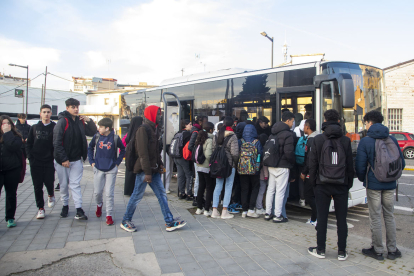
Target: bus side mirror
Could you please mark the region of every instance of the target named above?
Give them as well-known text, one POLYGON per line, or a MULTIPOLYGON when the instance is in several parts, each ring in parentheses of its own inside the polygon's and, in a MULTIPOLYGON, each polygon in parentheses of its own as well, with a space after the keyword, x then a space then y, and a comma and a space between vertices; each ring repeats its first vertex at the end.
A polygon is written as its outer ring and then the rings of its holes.
POLYGON ((353 108, 355 105, 355 95, 354 86, 352 78, 343 78, 340 82, 340 88, 342 100, 342 106, 345 108, 353 108))

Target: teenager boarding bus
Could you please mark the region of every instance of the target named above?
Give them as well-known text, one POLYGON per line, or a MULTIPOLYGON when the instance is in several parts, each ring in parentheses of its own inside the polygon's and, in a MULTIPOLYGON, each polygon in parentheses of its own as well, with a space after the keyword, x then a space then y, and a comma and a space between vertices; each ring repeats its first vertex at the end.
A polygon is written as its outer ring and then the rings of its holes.
MULTIPOLYGON (((304 116, 306 112, 311 112, 311 118, 316 120, 316 130, 320 132, 323 121, 323 113, 331 108, 338 111, 340 115, 340 123, 346 136, 358 137, 352 134, 362 132, 364 125, 362 119, 366 112, 373 110, 384 111, 386 98, 381 96, 383 91, 383 70, 375 67, 356 63, 343 62, 319 61, 313 62, 252 71, 239 69, 230 69, 181 77, 163 81, 159 87, 125 93, 121 95, 120 119, 129 119, 135 116, 143 116, 143 111, 147 105, 156 105, 162 108, 161 101, 163 92, 174 92, 181 101, 180 115, 182 119, 193 119, 199 116, 207 116, 209 121, 215 124, 219 122, 223 116, 227 116, 240 118, 245 114, 251 119, 265 117, 269 120, 269 127, 273 126, 276 122, 281 121, 282 109, 286 109, 295 114, 299 113, 304 116)), ((361 182, 354 175, 354 183, 348 194, 348 207, 366 202, 366 192, 361 182)), ((175 99, 171 97, 167 102, 168 106, 176 105, 175 99)), ((354 158, 356 155, 357 141, 352 141, 354 158)), ((332 204, 329 211, 333 211, 332 204)))

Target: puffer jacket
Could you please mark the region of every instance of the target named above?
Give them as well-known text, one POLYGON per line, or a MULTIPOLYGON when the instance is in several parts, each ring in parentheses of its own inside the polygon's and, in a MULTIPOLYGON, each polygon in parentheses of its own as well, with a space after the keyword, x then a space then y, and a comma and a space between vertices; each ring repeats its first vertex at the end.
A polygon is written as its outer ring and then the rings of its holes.
POLYGON ((22 155, 21 148, 22 144, 22 139, 20 136, 14 135, 12 131, 3 134, 3 142, 0 143, 0 171, 6 171, 10 170, 15 169, 22 166, 22 155))
MULTIPOLYGON (((364 186, 368 188, 373 190, 391 190, 396 188, 396 181, 388 182, 379 182, 376 178, 372 170, 370 169, 367 176, 367 170, 368 164, 371 164, 372 168, 375 169, 375 147, 376 139, 384 139, 390 137, 394 142, 399 149, 398 141, 393 137, 389 135, 389 129, 382 124, 378 123, 371 126, 367 132, 367 136, 362 139, 361 140, 358 146, 355 165, 356 173, 359 180, 364 183, 364 186), (367 186, 367 179, 368 181, 368 187, 367 186)), ((400 154, 402 161, 402 169, 404 169, 406 164, 402 153, 400 150, 400 154)))
POLYGON ((285 168, 292 169, 294 166, 296 161, 295 156, 295 151, 294 138, 295 134, 292 132, 287 124, 280 121, 273 125, 271 130, 273 135, 277 135, 278 140, 279 144, 279 150, 280 158, 278 168, 285 168))
MULTIPOLYGON (((28 125, 26 120, 25 124, 21 124, 19 120, 17 120, 16 125, 16 129, 19 131, 22 136, 23 140, 26 140, 28 138, 31 125, 30 127, 29 123, 28 125)), ((23 148, 25 148, 25 143, 27 142, 23 142, 22 147, 23 148)))
POLYGON ((188 149, 191 151, 193 151, 195 144, 196 139, 198 134, 198 132, 202 130, 202 128, 199 124, 195 123, 194 123, 192 128, 191 131, 191 137, 189 141, 189 144, 188 149))
POLYGON ((205 162, 202 164, 197 164, 197 167, 209 168, 210 158, 212 154, 212 147, 214 134, 208 133, 208 138, 203 145, 203 153, 206 158, 205 162))
POLYGON ((237 139, 241 139, 243 135, 244 128, 246 127, 246 122, 242 122, 237 124, 235 133, 237 137, 237 139))
MULTIPOLYGON (((238 141, 236 136, 233 131, 230 131, 226 130, 225 133, 225 139, 227 136, 231 136, 225 148, 227 157, 230 165, 234 168, 238 167, 237 166, 239 156, 239 152, 238 141)), ((213 142, 212 147, 213 145, 213 151, 214 151, 217 145, 217 139, 218 135, 213 136, 213 142)))

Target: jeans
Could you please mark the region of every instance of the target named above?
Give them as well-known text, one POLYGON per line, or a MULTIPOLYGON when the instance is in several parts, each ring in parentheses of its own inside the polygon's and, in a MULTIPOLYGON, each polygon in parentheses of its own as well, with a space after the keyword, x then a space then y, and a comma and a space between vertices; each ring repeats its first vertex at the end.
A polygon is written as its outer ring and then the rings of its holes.
POLYGON ((229 177, 225 179, 221 178, 217 178, 216 181, 216 185, 214 190, 213 199, 213 208, 217 208, 219 204, 219 199, 221 192, 223 188, 224 180, 226 180, 225 189, 225 193, 223 201, 223 208, 227 208, 230 202, 232 192, 232 188, 235 174, 235 168, 232 168, 232 172, 230 176, 229 177))
POLYGON ((49 196, 54 196, 54 190, 55 170, 53 167, 39 166, 31 166, 31 172, 32 180, 34 188, 35 197, 37 208, 44 208, 44 199, 43 186, 45 186, 47 190, 49 196))
POLYGON ((187 186, 187 195, 192 195, 191 183, 192 181, 192 172, 190 168, 190 165, 189 161, 188 161, 183 158, 174 158, 174 161, 176 165, 177 169, 177 178, 179 194, 186 194, 185 190, 187 186))
POLYGON ((288 184, 289 178, 289 169, 285 168, 269 168, 269 180, 266 199, 266 213, 271 215, 272 203, 275 198, 274 211, 275 216, 280 217, 282 214, 282 209, 285 204, 287 199, 286 192, 288 184))
POLYGON ((75 208, 82 208, 82 194, 80 184, 82 178, 83 172, 83 165, 81 160, 76 160, 78 161, 70 162, 70 168, 63 167, 55 161, 55 168, 57 172, 59 180, 60 186, 60 193, 63 206, 68 206, 69 202, 69 187, 72 192, 72 196, 75 204, 75 208))
POLYGON ((148 184, 149 184, 154 193, 157 198, 161 208, 164 218, 166 225, 174 221, 173 216, 169 208, 166 193, 159 173, 152 173, 152 182, 147 184, 144 180, 145 176, 145 172, 143 172, 136 175, 136 180, 134 190, 131 196, 127 205, 126 211, 122 220, 131 221, 137 206, 142 199, 144 195, 145 190, 148 184))
POLYGON ((337 223, 338 247, 338 251, 345 251, 347 242, 348 228, 346 219, 348 208, 348 189, 347 185, 323 184, 317 184, 315 190, 316 203, 318 216, 317 231, 317 244, 318 250, 325 251, 326 245, 327 225, 329 212, 329 208, 331 203, 331 198, 333 198, 337 223))
POLYGON ((103 191, 105 187, 106 201, 106 212, 107 216, 112 216, 113 212, 114 202, 114 192, 115 186, 116 176, 118 172, 118 168, 116 165, 112 170, 105 172, 101 171, 94 167, 93 169, 94 175, 94 191, 95 201, 97 205, 103 203, 103 191))
POLYGON ((11 219, 15 219, 16 206, 17 202, 17 195, 18 181, 19 183, 22 167, 19 167, 14 169, 5 171, 0 171, 0 194, 4 185, 6 196, 6 206, 5 210, 6 214, 5 219, 7 221, 11 219))
POLYGON ((388 253, 396 251, 396 225, 394 217, 394 197, 395 189, 391 190, 377 190, 367 189, 367 196, 369 212, 371 233, 372 235, 372 245, 377 253, 383 253, 384 249, 382 241, 382 234, 381 211, 382 210, 384 221, 386 233, 386 244, 388 253))
POLYGON ((244 212, 245 212, 249 210, 254 210, 254 209, 256 205, 257 196, 259 191, 260 185, 260 175, 256 174, 258 175, 240 175, 241 193, 242 208, 244 212))
POLYGON ((264 194, 266 190, 268 181, 266 180, 260 180, 260 186, 258 194, 256 201, 256 209, 263 209, 263 200, 264 194))
POLYGON ((199 196, 197 196, 197 207, 200 209, 205 208, 206 211, 209 211, 211 207, 211 202, 213 198, 215 179, 211 177, 209 173, 199 172, 197 172, 199 181, 199 196), (206 195, 205 202, 204 201, 203 194, 204 196, 204 191, 206 191, 206 195), (204 206, 203 205, 204 202, 204 206))
MULTIPOLYGON (((163 160, 166 170, 165 175, 165 179, 166 179, 164 184, 166 192, 169 188, 173 172, 173 158, 169 156, 171 155, 166 154, 166 160, 163 160)), ((161 153, 161 157, 163 158, 163 150, 161 153)), ((161 177, 161 178, 163 182, 163 177, 161 177)))
POLYGON ((194 196, 196 197, 198 193, 199 185, 199 176, 197 172, 197 165, 198 164, 194 163, 195 174, 194 187, 194 196))
POLYGON ((236 171, 233 183, 232 194, 232 200, 231 198, 232 203, 241 203, 241 187, 240 180, 240 176, 236 171))

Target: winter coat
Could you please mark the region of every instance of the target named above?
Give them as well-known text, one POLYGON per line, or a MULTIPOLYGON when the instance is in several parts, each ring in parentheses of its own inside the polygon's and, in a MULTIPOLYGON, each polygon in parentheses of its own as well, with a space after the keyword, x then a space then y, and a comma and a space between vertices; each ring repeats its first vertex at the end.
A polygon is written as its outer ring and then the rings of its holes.
POLYGON ((242 138, 244 129, 246 126, 247 125, 246 122, 242 122, 237 124, 235 133, 237 137, 237 139, 241 139, 242 138))
MULTIPOLYGON (((239 156, 239 152, 238 141, 236 136, 233 131, 227 131, 226 129, 224 137, 231 136, 228 141, 225 148, 227 157, 230 165, 234 168, 236 168, 238 161, 239 156)), ((213 136, 213 142, 212 147, 213 145, 213 151, 214 151, 217 145, 217 141, 218 135, 213 136)), ((223 138, 223 144, 224 142, 225 138, 224 140, 223 138)))
POLYGON ((197 164, 197 167, 209 168, 210 158, 212 154, 212 147, 214 134, 208 133, 208 138, 203 145, 203 153, 206 158, 205 162, 202 164, 197 164))
POLYGON ((317 184, 329 184, 321 181, 319 175, 318 171, 321 158, 321 153, 324 142, 329 138, 339 138, 345 152, 346 163, 345 182, 341 185, 347 185, 349 189, 352 187, 353 183, 354 170, 353 163, 352 151, 351 142, 349 138, 343 135, 342 126, 337 122, 328 121, 322 124, 322 129, 324 133, 320 135, 316 135, 314 138, 308 161, 309 167, 309 181, 312 186, 314 186, 317 184))
POLYGON ((258 124, 260 123, 256 123, 255 127, 258 134, 259 135, 263 133, 269 136, 271 135, 271 129, 272 128, 268 127, 264 129, 258 124))
POLYGON ((77 161, 75 157, 78 157, 79 153, 85 162, 87 155, 87 149, 88 145, 87 143, 86 136, 93 136, 97 132, 97 128, 94 122, 91 120, 88 122, 83 123, 77 115, 74 121, 72 118, 72 115, 68 111, 64 111, 58 114, 58 122, 54 128, 53 135, 54 157, 57 163, 61 165, 64 161, 77 161), (67 124, 66 118, 68 122, 68 127, 65 133, 65 128, 67 124))
POLYGON ((26 152, 31 166, 50 167, 54 168, 54 161, 53 133, 56 122, 51 121, 46 127, 41 120, 36 124, 31 126, 28 136, 26 146, 26 152))
MULTIPOLYGON (((22 139, 25 140, 28 138, 29 133, 30 129, 30 125, 27 124, 27 120, 25 123, 26 124, 21 124, 19 120, 17 120, 16 125, 17 130, 19 131, 22 136, 22 139)), ((25 148, 25 143, 27 142, 23 142, 21 148, 25 148)))
POLYGON ((0 171, 7 171, 15 169, 22 166, 22 153, 21 148, 22 144, 22 138, 19 136, 15 136, 12 131, 3 134, 3 142, 0 143, 0 171))
POLYGON ((113 129, 108 136, 100 135, 98 142, 98 147, 96 144, 96 134, 92 139, 89 144, 88 151, 88 160, 91 165, 95 162, 95 168, 101 171, 106 172, 112 170, 115 166, 119 166, 122 161, 125 154, 125 148, 120 137, 117 137, 117 148, 114 148, 115 142, 115 135, 113 129), (117 156, 118 148, 121 150, 119 156, 117 156))
POLYGON ((189 144, 188 149, 191 151, 193 151, 195 144, 196 139, 198 134, 198 132, 202 130, 202 127, 196 123, 194 123, 192 128, 191 131, 191 137, 189 141, 189 144))
MULTIPOLYGON (((386 182, 379 182, 376 178, 372 170, 370 169, 367 176, 367 168, 369 163, 372 167, 373 170, 375 168, 375 147, 376 139, 384 139, 390 137, 394 142, 398 148, 400 148, 397 141, 393 136, 389 136, 389 129, 382 124, 378 123, 373 125, 368 129, 367 136, 360 140, 357 151, 355 167, 357 176, 360 181, 364 183, 364 186, 368 188, 373 190, 391 190, 396 188, 396 181, 386 182), (367 181, 366 176, 368 179, 368 187, 367 186, 367 181)), ((400 154, 402 161, 402 170, 405 166, 405 161, 402 153, 400 150, 400 154)))
POLYGON ((147 175, 151 175, 154 173, 159 173, 160 168, 163 164, 161 158, 159 147, 160 130, 155 120, 159 107, 150 106, 146 108, 155 107, 149 111, 156 114, 145 115, 145 123, 139 127, 135 135, 135 151, 138 158, 137 159, 134 166, 134 173, 140 173, 144 172, 146 176, 147 175), (148 136, 147 128, 150 131, 148 136))
POLYGON ((315 131, 307 137, 307 142, 305 150, 305 163, 304 165, 301 173, 307 176, 309 172, 309 163, 308 159, 309 157, 309 153, 311 150, 312 144, 315 136, 320 134, 320 132, 319 131, 315 131))
POLYGON ((272 126, 272 135, 277 135, 278 140, 279 144, 279 151, 280 157, 279 161, 278 168, 285 168, 292 169, 296 162, 295 154, 294 133, 290 131, 289 127, 286 123, 282 122, 278 122, 272 126))

